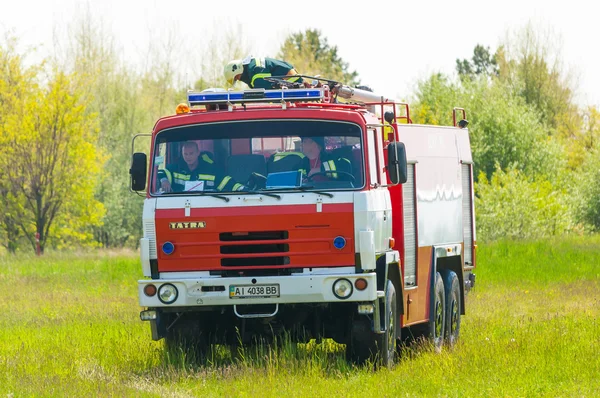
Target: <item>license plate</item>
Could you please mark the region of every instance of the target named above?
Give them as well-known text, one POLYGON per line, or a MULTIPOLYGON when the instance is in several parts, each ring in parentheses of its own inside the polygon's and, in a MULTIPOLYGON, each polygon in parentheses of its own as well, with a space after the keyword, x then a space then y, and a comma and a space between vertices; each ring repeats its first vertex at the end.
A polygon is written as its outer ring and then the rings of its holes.
POLYGON ((231 299, 240 298, 260 298, 279 297, 280 293, 279 284, 261 284, 257 285, 229 285, 229 295, 231 299))

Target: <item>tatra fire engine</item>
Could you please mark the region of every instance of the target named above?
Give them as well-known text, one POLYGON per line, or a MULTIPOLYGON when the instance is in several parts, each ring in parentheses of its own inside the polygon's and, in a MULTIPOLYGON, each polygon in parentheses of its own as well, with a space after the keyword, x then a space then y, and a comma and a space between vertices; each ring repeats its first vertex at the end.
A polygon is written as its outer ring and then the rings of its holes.
POLYGON ((150 322, 153 340, 165 338, 168 345, 191 340, 200 348, 216 344, 243 344, 285 332, 297 343, 326 337, 347 345, 347 358, 360 363, 372 358, 387 366, 394 361, 397 344, 409 338, 426 338, 438 348, 456 342, 465 308, 465 293, 474 285, 475 247, 472 160, 465 111, 455 107, 453 126, 412 125, 408 105, 365 90, 328 82, 320 87, 267 90, 188 92, 188 104, 179 105, 176 115, 159 119, 152 132, 149 158, 143 153, 134 153, 131 169, 133 191, 145 191, 141 261, 144 278, 138 281, 142 320, 150 322), (320 143, 318 165, 307 153, 306 142, 320 143), (197 171, 186 170, 186 165, 201 164, 197 171))

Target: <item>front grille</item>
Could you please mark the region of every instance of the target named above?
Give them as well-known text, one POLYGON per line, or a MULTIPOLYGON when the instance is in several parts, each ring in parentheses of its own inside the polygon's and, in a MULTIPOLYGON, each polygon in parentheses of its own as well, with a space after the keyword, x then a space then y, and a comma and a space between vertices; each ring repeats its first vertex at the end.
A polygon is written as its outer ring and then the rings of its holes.
POLYGON ((289 257, 278 256, 276 257, 261 257, 239 258, 225 258, 221 259, 221 265, 224 266, 279 266, 288 265, 290 261, 289 257))
POLYGON ((253 232, 232 232, 222 233, 219 235, 220 241, 245 241, 268 240, 284 240, 288 238, 288 231, 257 231, 253 232))
POLYGON ((246 244, 244 245, 237 245, 221 246, 220 250, 221 254, 242 254, 265 253, 274 253, 289 252, 289 244, 258 244, 252 245, 246 244))
POLYGON ((284 266, 290 264, 290 257, 280 255, 289 252, 289 244, 284 241, 288 239, 288 231, 248 231, 246 232, 226 232, 219 235, 220 241, 228 243, 220 246, 220 253, 225 257, 221 259, 221 266, 226 267, 279 266, 284 266), (245 255, 259 255, 263 254, 263 256, 253 256, 230 258, 226 257, 229 255, 245 255))

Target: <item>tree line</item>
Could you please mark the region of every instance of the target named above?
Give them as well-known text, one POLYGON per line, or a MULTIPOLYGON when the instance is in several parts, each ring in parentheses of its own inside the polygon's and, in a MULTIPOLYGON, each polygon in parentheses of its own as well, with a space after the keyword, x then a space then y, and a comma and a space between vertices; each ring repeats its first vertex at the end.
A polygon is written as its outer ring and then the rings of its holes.
MULTIPOLYGON (((85 245, 100 247, 135 247, 141 234, 142 199, 130 193, 128 169, 133 135, 150 131, 157 118, 173 113, 176 105, 184 100, 188 85, 178 71, 177 35, 168 34, 163 42, 148 47, 144 67, 140 69, 128 64, 117 49, 114 38, 88 16, 71 27, 68 43, 60 51, 38 63, 25 62, 29 53, 18 51, 18 39, 8 34, 0 47, 0 146, 5 151, 0 158, 0 242, 9 253, 36 247, 36 234, 42 249, 85 245)), ((476 209, 479 241, 506 237, 526 238, 597 230, 600 226, 600 114, 595 106, 582 108, 575 104, 572 84, 561 69, 560 59, 529 25, 493 52, 487 47, 476 45, 472 59, 456 60, 457 77, 434 74, 418 83, 412 98, 414 123, 450 124, 453 106, 461 106, 468 112, 476 175, 476 209)), ((318 30, 309 29, 285 37, 276 57, 290 61, 301 73, 323 76, 353 85, 361 83, 358 75, 318 30)), ((199 90, 211 87, 226 87, 221 71, 225 61, 251 54, 251 48, 238 41, 239 32, 231 31, 208 39, 211 44, 204 52, 192 87, 199 90)))

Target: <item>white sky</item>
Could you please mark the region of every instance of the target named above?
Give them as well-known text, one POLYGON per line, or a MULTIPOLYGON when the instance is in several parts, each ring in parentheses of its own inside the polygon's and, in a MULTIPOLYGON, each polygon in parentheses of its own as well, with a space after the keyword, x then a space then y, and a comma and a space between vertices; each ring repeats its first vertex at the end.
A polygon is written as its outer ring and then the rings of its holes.
POLYGON ((491 1, 483 0, 433 0, 405 2, 401 0, 303 1, 278 2, 226 0, 209 1, 199 0, 178 1, 170 0, 52 0, 0 0, 0 32, 12 29, 23 45, 39 45, 44 49, 52 48, 53 31, 67 25, 87 7, 105 23, 121 47, 124 55, 130 62, 139 62, 140 50, 146 47, 150 33, 176 27, 177 32, 191 40, 206 38, 207 30, 225 26, 234 27, 241 24, 246 43, 251 44, 253 54, 275 56, 283 39, 289 34, 311 28, 320 29, 331 45, 336 45, 343 60, 349 63, 352 70, 358 70, 361 81, 382 94, 407 99, 418 79, 424 78, 434 72, 453 73, 456 58, 471 58, 474 46, 479 43, 495 50, 508 31, 522 28, 529 22, 547 31, 552 30, 562 41, 563 67, 576 77, 578 100, 581 104, 600 104, 600 54, 598 44, 600 36, 600 14, 593 7, 594 1, 516 0, 491 1))

